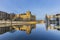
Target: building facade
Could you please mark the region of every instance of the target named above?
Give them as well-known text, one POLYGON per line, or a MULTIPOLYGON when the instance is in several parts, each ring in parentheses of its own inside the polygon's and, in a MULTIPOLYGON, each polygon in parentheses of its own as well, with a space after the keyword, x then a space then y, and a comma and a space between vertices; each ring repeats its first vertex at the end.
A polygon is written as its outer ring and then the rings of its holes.
POLYGON ((55 29, 59 29, 60 31, 60 14, 55 14, 57 15, 48 15, 50 16, 46 15, 46 24, 47 28, 48 28, 52 29, 51 28, 55 29), (51 27, 51 25, 52 25, 52 26, 51 27))
POLYGON ((25 12, 27 13, 20 14, 16 14, 14 18, 14 20, 25 21, 35 21, 36 19, 37 18, 33 15, 32 15, 30 11, 25 12))
POLYGON ((32 15, 30 11, 28 11, 25 13, 20 14, 8 13, 0 11, 0 20, 10 20, 15 21, 13 20, 18 21, 35 21, 36 19, 35 15, 32 15))
POLYGON ((9 19, 10 15, 8 13, 0 11, 0 20, 4 20, 9 19))
POLYGON ((12 13, 8 13, 0 11, 0 20, 9 20, 14 19, 12 18, 16 15, 12 13))

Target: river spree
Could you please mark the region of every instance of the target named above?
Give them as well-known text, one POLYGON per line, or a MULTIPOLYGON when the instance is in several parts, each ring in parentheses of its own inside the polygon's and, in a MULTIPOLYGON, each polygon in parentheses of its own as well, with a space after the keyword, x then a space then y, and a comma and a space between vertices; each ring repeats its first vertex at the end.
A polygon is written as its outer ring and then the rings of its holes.
MULTIPOLYGON (((31 29, 29 26, 28 28, 26 27, 26 28, 22 27, 19 30, 12 30, 12 31, 5 32, 3 34, 0 34, 0 40, 60 40, 60 31, 55 29, 55 30, 46 30, 46 25, 42 24, 31 25, 32 27, 31 29), (26 31, 29 30, 29 31, 26 31), (26 29, 27 28, 27 30, 26 29), (28 28, 29 28, 29 29, 28 28), (23 30, 24 29, 24 30, 23 30)), ((28 26, 28 25, 27 25, 28 26)))

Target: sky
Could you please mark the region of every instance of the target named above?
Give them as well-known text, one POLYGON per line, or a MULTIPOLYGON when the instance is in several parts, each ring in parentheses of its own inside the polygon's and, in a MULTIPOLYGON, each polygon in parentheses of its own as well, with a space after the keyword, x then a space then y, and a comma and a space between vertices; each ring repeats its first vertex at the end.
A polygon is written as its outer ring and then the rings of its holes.
POLYGON ((60 13, 60 0, 0 0, 0 11, 2 11, 10 13, 14 13, 18 14, 25 13, 27 11, 31 11, 32 14, 37 16, 35 17, 38 19, 44 19, 44 18, 46 14, 50 15, 60 13))

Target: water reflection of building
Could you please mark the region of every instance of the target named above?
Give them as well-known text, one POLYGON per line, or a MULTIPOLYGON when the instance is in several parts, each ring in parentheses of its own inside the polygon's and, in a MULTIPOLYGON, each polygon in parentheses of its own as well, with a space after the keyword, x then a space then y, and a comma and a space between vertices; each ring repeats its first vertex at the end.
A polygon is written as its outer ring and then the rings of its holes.
POLYGON ((60 30, 60 26, 54 26, 48 25, 47 27, 46 25, 46 30, 50 30, 48 29, 54 30, 55 29, 60 30))
POLYGON ((36 28, 36 24, 30 24, 26 25, 16 25, 12 27, 16 30, 26 31, 27 34, 30 34, 32 29, 36 28))
POLYGON ((4 27, 6 26, 2 27, 0 27, 0 34, 2 34, 6 32, 11 31, 11 27, 9 26, 4 27))
POLYGON ((55 14, 57 15, 51 15, 47 16, 46 14, 46 27, 51 29, 54 28, 52 29, 56 29, 60 30, 60 14, 55 14))

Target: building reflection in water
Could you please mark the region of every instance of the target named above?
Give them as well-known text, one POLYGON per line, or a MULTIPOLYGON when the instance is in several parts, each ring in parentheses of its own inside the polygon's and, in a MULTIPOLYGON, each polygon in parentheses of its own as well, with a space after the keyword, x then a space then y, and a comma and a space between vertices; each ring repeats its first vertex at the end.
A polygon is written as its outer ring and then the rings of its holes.
POLYGON ((7 33, 5 32, 11 31, 9 26, 5 27, 0 27, 0 34, 7 33))
MULTIPOLYGON (((34 30, 36 28, 36 24, 26 24, 24 25, 18 25, 8 26, 4 27, 6 26, 2 27, 0 27, 0 34, 2 34, 8 32, 12 32, 12 33, 16 31, 17 30, 24 31, 28 34, 30 34, 33 28, 34 30)), ((60 30, 56 27, 58 27, 58 25, 51 24, 47 25, 49 24, 46 24, 46 30, 52 29, 53 30, 55 29, 60 30)))
POLYGON ((50 30, 56 30, 54 29, 60 30, 60 27, 59 29, 60 26, 54 26, 49 25, 47 26, 46 24, 46 30, 52 29, 50 30))
POLYGON ((10 32, 8 31, 13 32, 13 30, 15 30, 26 31, 27 34, 30 34, 32 30, 32 29, 36 28, 36 24, 26 24, 24 25, 19 25, 9 26, 5 27, 4 25, 4 27, 0 27, 0 34, 2 34, 6 32, 10 32))
POLYGON ((36 24, 27 24, 25 25, 15 25, 12 27, 16 30, 26 31, 27 34, 30 34, 32 30, 32 29, 36 28, 36 24))

